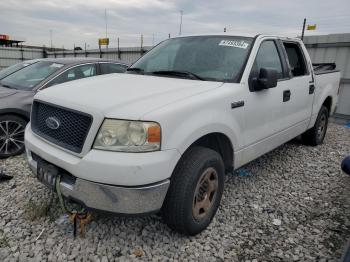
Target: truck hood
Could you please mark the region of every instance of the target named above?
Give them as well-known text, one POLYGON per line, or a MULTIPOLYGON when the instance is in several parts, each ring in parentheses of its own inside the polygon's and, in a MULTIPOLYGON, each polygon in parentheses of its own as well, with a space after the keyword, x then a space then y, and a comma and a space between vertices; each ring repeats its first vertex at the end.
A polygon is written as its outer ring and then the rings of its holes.
POLYGON ((157 109, 185 98, 199 94, 221 86, 222 82, 216 82, 152 76, 132 74, 111 74, 78 80, 63 84, 51 87, 38 93, 35 98, 41 100, 66 107, 73 108, 87 112, 101 112, 106 117, 128 119, 139 119, 146 113, 157 109))
POLYGON ((17 90, 13 89, 7 88, 0 86, 0 98, 2 98, 7 97, 16 93, 17 93, 17 90))

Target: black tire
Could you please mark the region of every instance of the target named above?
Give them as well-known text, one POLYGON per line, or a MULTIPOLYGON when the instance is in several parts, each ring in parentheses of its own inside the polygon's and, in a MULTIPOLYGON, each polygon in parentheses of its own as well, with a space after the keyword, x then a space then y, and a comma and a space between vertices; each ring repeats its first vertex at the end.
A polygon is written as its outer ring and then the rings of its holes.
POLYGON ((186 151, 177 165, 172 176, 170 186, 162 210, 163 218, 170 228, 180 233, 187 235, 196 235, 205 229, 210 223, 215 215, 220 203, 224 186, 224 166, 222 158, 216 151, 203 147, 193 147, 186 151), (203 203, 211 203, 207 207, 199 208, 203 203), (216 187, 215 192, 210 190, 216 187))
POLYGON ((27 124, 26 120, 18 116, 14 115, 1 115, 0 118, 0 158, 4 158, 20 154, 24 151, 25 148, 24 143, 24 131, 27 124))
POLYGON ((327 131, 329 113, 327 107, 323 106, 322 106, 317 117, 315 124, 312 128, 303 133, 301 137, 302 138, 302 142, 307 145, 316 146, 322 144, 327 131))

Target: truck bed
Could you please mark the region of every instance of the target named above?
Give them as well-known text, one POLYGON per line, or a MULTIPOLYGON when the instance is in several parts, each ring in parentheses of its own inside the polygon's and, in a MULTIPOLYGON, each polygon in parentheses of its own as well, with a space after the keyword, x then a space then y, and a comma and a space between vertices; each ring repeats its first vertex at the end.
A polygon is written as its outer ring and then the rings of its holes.
POLYGON ((334 63, 312 63, 315 75, 325 74, 334 72, 338 72, 339 70, 336 69, 336 64, 334 63))
POLYGON ((338 95, 339 89, 340 78, 340 74, 339 70, 333 69, 334 70, 329 69, 331 70, 319 70, 317 74, 315 71, 315 83, 316 87, 314 103, 317 110, 314 112, 316 115, 318 108, 322 107, 320 103, 323 103, 327 97, 328 96, 333 97, 334 101, 332 101, 332 108, 330 108, 330 114, 334 113, 337 102, 338 95))

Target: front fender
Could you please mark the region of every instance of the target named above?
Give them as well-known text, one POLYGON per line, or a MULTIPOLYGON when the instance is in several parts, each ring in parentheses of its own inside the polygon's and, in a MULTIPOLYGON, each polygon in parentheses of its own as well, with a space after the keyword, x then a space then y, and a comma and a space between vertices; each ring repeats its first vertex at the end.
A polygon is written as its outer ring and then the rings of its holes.
POLYGON ((196 141, 200 138, 208 134, 215 133, 220 133, 228 137, 231 142, 232 146, 234 150, 238 149, 242 146, 239 142, 237 135, 240 131, 240 128, 238 124, 235 120, 227 118, 224 116, 214 112, 203 112, 206 117, 203 117, 202 113, 195 114, 190 117, 188 117, 167 135, 166 147, 173 148, 177 148, 180 152, 182 154, 196 141), (215 119, 215 121, 208 121, 208 119, 215 119), (226 124, 230 122, 230 125, 226 124))
POLYGON ((231 142, 234 152, 242 149, 244 142, 243 136, 244 118, 244 107, 232 109, 232 101, 236 101, 243 100, 243 95, 246 86, 237 84, 228 84, 201 94, 184 99, 176 103, 169 104, 157 110, 148 113, 142 117, 142 120, 150 120, 155 121, 161 124, 162 132, 162 150, 176 149, 182 154, 198 139, 208 134, 215 133, 220 133, 226 136, 231 142))

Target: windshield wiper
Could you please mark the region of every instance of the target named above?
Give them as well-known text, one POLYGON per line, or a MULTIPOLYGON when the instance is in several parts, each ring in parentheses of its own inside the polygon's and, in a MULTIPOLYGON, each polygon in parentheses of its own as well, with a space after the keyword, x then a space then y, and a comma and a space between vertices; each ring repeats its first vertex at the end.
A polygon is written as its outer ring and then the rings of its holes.
POLYGON ((137 72, 144 73, 144 70, 140 68, 134 67, 129 67, 131 68, 127 68, 126 71, 132 71, 137 72))
POLYGON ((12 86, 7 85, 0 82, 0 86, 11 89, 18 89, 12 86))
POLYGON ((186 77, 191 79, 200 80, 204 80, 203 78, 194 73, 188 71, 184 71, 168 70, 163 70, 159 71, 150 72, 151 74, 164 75, 178 76, 182 77, 186 77))

